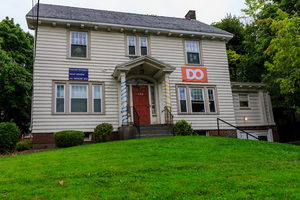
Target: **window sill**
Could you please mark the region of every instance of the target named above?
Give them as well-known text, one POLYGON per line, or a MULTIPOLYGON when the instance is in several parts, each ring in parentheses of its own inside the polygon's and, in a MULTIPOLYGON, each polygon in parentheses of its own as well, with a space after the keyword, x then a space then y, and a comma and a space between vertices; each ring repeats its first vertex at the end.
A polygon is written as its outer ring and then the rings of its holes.
POLYGON ((105 113, 52 113, 52 115, 105 115, 105 113))
POLYGON ((251 108, 249 107, 240 107, 240 110, 251 110, 251 108))
POLYGON ((176 113, 179 115, 219 115, 219 113, 176 113))
POLYGON ((91 60, 91 58, 87 58, 77 57, 67 57, 67 59, 74 60, 91 60))
POLYGON ((195 64, 189 63, 185 63, 186 66, 205 66, 202 64, 195 64))

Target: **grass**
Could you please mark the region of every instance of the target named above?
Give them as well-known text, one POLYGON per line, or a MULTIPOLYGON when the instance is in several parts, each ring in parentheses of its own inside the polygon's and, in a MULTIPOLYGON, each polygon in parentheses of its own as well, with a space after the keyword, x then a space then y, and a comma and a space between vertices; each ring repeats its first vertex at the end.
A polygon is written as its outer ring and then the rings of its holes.
POLYGON ((292 145, 285 144, 217 137, 181 137, 172 137, 141 139, 103 143, 69 148, 11 157, 0 158, 0 199, 145 199, 214 199, 218 198, 225 199, 300 199, 300 147, 292 145))

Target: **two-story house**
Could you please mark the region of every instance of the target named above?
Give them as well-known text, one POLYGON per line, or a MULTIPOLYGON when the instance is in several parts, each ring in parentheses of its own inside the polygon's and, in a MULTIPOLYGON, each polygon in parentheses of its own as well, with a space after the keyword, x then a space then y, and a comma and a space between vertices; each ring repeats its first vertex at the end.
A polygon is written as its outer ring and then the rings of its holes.
MULTIPOLYGON (((33 78, 32 131, 34 138, 34 144, 41 145, 53 144, 53 133, 62 130, 80 130, 86 132, 86 140, 92 140, 93 129, 100 123, 107 122, 112 124, 116 133, 120 127, 126 127, 134 122, 135 114, 139 113, 139 124, 165 124, 169 120, 166 116, 166 108, 172 113, 174 122, 184 119, 193 126, 194 130, 207 135, 217 135, 217 117, 235 126, 243 127, 249 130, 262 130, 259 134, 268 136, 276 134, 276 128, 271 110, 271 104, 262 84, 230 83, 226 49, 225 43, 232 38, 232 34, 196 20, 195 11, 189 11, 184 18, 167 17, 107 11, 63 6, 40 4, 38 23, 36 15, 37 11, 35 6, 26 16, 28 27, 38 27, 33 78)), ((243 134, 224 123, 220 123, 220 135, 243 138, 243 134)), ((278 136, 274 136, 275 142, 278 136)))

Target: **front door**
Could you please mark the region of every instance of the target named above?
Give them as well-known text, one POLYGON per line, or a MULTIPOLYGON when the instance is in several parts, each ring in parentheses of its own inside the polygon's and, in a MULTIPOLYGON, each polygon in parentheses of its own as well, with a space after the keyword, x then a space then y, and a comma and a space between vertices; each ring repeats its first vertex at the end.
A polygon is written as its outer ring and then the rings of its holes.
POLYGON ((135 108, 137 112, 140 117, 140 124, 150 124, 150 118, 149 101, 148 86, 146 85, 141 85, 137 87, 133 85, 132 88, 133 105, 135 108))

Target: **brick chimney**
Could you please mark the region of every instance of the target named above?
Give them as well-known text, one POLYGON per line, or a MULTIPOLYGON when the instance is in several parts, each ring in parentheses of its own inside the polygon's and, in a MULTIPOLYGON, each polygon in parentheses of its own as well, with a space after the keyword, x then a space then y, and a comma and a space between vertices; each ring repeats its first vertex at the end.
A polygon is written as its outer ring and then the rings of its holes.
POLYGON ((189 10, 187 14, 185 16, 186 19, 190 20, 191 19, 195 19, 196 21, 196 13, 195 12, 197 11, 193 10, 189 10))

